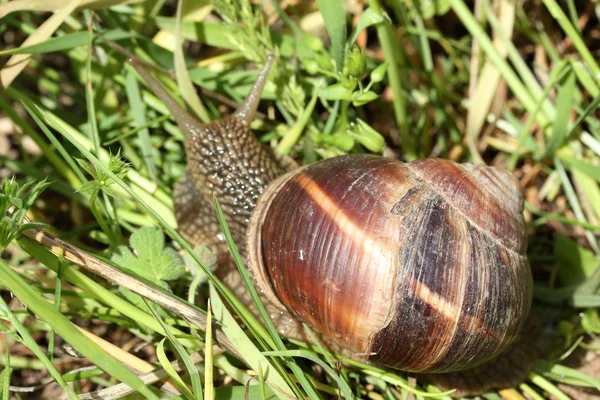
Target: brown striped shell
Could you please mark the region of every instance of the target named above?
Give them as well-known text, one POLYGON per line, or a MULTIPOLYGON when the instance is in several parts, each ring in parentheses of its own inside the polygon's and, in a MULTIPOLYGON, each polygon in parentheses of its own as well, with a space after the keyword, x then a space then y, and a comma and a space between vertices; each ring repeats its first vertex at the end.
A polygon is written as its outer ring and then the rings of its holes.
POLYGON ((262 195, 250 223, 247 246, 249 261, 259 284, 271 301, 333 340, 340 346, 357 354, 371 354, 370 359, 381 364, 408 371, 449 372, 476 366, 496 356, 514 340, 526 320, 532 297, 532 277, 525 254, 526 240, 522 214, 523 204, 519 183, 510 173, 490 167, 457 163, 439 159, 428 159, 407 163, 368 155, 348 155, 319 162, 287 174, 272 183, 262 195))

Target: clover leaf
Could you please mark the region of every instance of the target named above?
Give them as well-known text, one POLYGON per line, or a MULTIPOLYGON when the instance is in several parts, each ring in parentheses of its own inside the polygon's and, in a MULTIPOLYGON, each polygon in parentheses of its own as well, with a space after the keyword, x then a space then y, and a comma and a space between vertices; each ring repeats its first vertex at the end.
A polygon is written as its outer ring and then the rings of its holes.
MULTIPOLYGON (((132 234, 129 241, 131 248, 124 246, 119 246, 111 258, 112 261, 117 264, 125 271, 133 275, 143 279, 164 289, 170 291, 169 286, 167 282, 180 278, 185 272, 185 265, 183 260, 179 254, 172 248, 164 246, 164 236, 162 231, 155 227, 143 227, 132 234)), ((138 295, 122 288, 121 291, 125 297, 140 308, 147 310, 145 304, 138 295)))

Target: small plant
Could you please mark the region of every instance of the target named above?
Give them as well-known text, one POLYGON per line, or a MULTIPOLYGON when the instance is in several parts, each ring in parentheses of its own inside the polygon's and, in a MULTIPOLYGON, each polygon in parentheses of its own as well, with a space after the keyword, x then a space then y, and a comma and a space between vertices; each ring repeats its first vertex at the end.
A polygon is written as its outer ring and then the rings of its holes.
POLYGON ((38 229, 49 225, 36 222, 24 222, 28 211, 33 205, 35 201, 50 183, 45 181, 39 182, 32 181, 20 187, 15 178, 5 179, 0 187, 0 253, 21 233, 29 229, 38 229))
MULTIPOLYGON (((165 247, 164 236, 161 230, 155 227, 142 227, 131 235, 129 241, 131 248, 124 246, 119 246, 111 258, 113 262, 132 275, 166 290, 170 290, 168 282, 176 280, 184 274, 185 270, 183 258, 175 250, 169 247, 165 247)), ((120 288, 125 297, 135 305, 149 313, 150 311, 141 297, 128 290, 120 288)))

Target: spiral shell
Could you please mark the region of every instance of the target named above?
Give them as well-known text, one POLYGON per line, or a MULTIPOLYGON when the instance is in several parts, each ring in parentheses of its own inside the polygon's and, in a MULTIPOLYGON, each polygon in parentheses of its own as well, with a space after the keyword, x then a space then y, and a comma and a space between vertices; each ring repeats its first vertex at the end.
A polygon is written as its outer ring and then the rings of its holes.
POLYGON ((497 355, 513 341, 526 320, 531 301, 532 287, 531 273, 525 256, 526 242, 522 213, 523 203, 518 181, 508 172, 485 166, 461 164, 439 159, 428 159, 407 163, 373 156, 348 155, 319 162, 285 175, 270 185, 260 198, 249 227, 247 246, 249 260, 259 284, 271 301, 352 352, 367 355, 370 360, 399 369, 418 372, 444 372, 465 369, 485 362, 497 355))

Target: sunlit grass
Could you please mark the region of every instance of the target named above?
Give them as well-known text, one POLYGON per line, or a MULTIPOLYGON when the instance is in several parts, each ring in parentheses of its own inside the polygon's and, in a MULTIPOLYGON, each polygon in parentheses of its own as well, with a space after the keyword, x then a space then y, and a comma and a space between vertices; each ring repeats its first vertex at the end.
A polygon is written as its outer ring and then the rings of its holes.
MULTIPOLYGON (((0 4, 0 34, 5 42, 0 54, 0 120, 10 127, 0 132, 0 176, 16 178, 2 186, 0 214, 0 286, 5 303, 0 301, 0 316, 6 340, 0 343, 0 398, 6 398, 10 386, 22 385, 21 370, 39 371, 40 382, 57 382, 72 399, 76 393, 104 389, 98 396, 123 396, 130 392, 121 381, 150 399, 160 391, 178 389, 184 398, 312 398, 406 398, 411 391, 417 398, 450 396, 418 377, 353 361, 338 362, 320 345, 297 344, 280 337, 263 309, 258 319, 219 281, 206 260, 177 233, 171 191, 185 165, 184 137, 163 104, 152 94, 125 58, 107 42, 115 42, 159 70, 162 83, 204 121, 219 118, 245 97, 264 58, 274 53, 279 59, 266 90, 261 117, 252 124, 262 142, 302 163, 352 152, 373 152, 409 160, 433 156, 464 162, 483 162, 512 170, 524 187, 530 259, 535 279, 534 309, 560 306, 560 313, 539 313, 556 344, 539 358, 527 381, 513 389, 486 394, 487 398, 569 398, 564 385, 600 389, 600 381, 583 373, 565 356, 578 351, 598 351, 600 264, 600 148, 598 40, 589 33, 599 20, 594 7, 579 7, 572 1, 543 0, 539 8, 507 0, 466 2, 462 0, 408 2, 368 1, 361 10, 348 10, 340 0, 291 5, 266 1, 261 9, 247 1, 94 1, 95 10, 85 9, 90 0, 58 0, 53 2, 17 1, 0 4), (122 287, 150 298, 140 301, 90 272, 90 263, 114 269, 115 255, 143 225, 158 227, 166 234, 166 247, 186 254, 187 273, 171 280, 155 273, 156 282, 135 274, 122 287), (111 354, 75 327, 83 319, 106 326, 107 341, 111 329, 149 347, 157 376, 132 372, 118 354, 111 354), (67 250, 21 236, 24 227, 49 231, 89 255, 88 264, 70 259, 67 250), (74 376, 71 370, 88 364, 71 362, 51 345, 64 341, 99 368, 74 376), (206 333, 205 298, 210 292, 212 333, 206 333), (197 295, 199 307, 188 303, 188 289, 203 281, 197 295), (46 179, 46 183, 27 187, 19 194, 15 188, 46 179), (168 304, 181 304, 181 313, 168 308, 168 304), (23 225, 28 219, 48 225, 23 225), (136 292, 139 279, 147 285, 136 292)), ((232 254, 255 301, 259 303, 235 244, 222 223, 232 254)))

